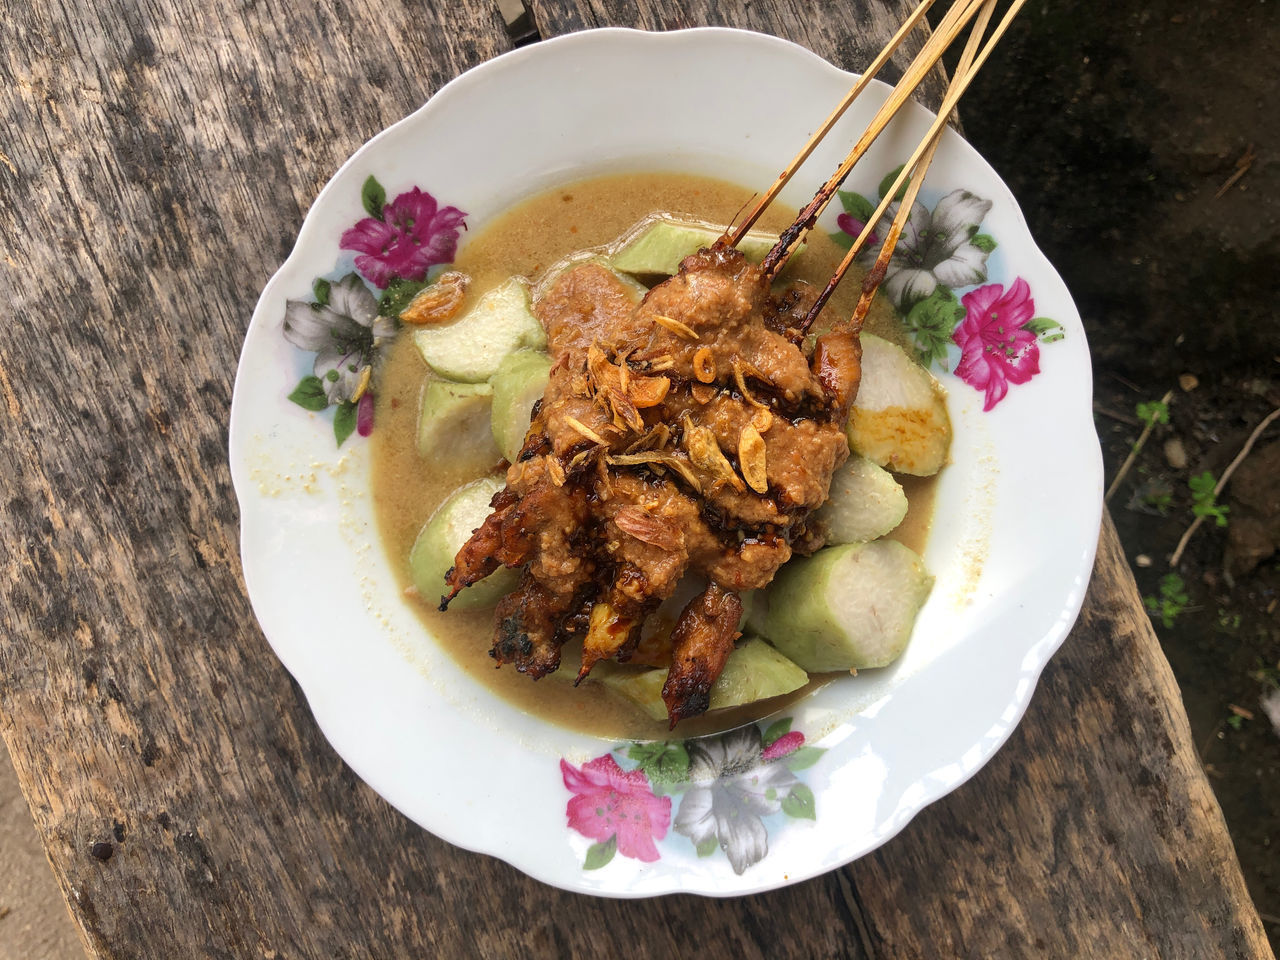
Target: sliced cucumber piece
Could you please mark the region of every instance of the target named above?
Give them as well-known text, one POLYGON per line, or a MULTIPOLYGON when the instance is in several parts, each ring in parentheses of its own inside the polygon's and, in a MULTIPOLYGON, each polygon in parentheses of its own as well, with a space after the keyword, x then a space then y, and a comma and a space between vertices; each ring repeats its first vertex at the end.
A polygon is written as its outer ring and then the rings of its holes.
MULTIPOLYGON (((615 270, 633 274, 675 274, 682 260, 702 248, 710 246, 723 235, 726 227, 702 221, 688 221, 657 215, 644 219, 618 241, 610 258, 610 263, 615 270)), ((737 246, 751 262, 759 263, 777 241, 779 236, 762 231, 750 231, 737 246)), ((798 254, 803 248, 803 244, 796 248, 798 254)))
POLYGON ((898 346, 865 332, 861 337, 862 351, 861 381, 848 423, 848 436, 852 450, 893 471, 920 476, 932 476, 946 463, 951 439, 951 427, 941 389, 930 373, 898 346))
MULTIPOLYGON (((710 690, 710 711, 738 706, 792 692, 809 681, 806 672, 762 640, 755 638, 742 642, 730 655, 720 676, 710 690)), ((634 702, 656 720, 667 718, 667 708, 660 695, 668 673, 667 669, 649 669, 638 671, 622 665, 607 662, 597 664, 591 676, 634 702)))
POLYGON ((867 458, 854 454, 833 474, 828 501, 813 514, 812 521, 824 531, 828 545, 862 542, 878 538, 893 530, 904 518, 909 507, 905 492, 891 474, 867 458))
POLYGON ((808 671, 817 672, 882 667, 894 661, 906 647, 917 615, 934 582, 919 556, 895 540, 876 541, 825 548, 808 558, 794 559, 781 569, 767 590, 768 609, 763 618, 763 634, 778 650, 808 671))
POLYGON ((419 414, 417 443, 420 456, 439 462, 447 461, 450 466, 471 474, 491 470, 503 456, 494 441, 490 427, 493 388, 487 383, 476 384, 430 381, 422 392, 422 403, 419 414))
POLYGON ((523 444, 530 425, 532 407, 545 393, 552 361, 545 352, 533 350, 520 350, 505 357, 491 380, 493 399, 491 415, 491 435, 502 455, 513 464, 523 444))
MULTIPOLYGON (((491 497, 505 485, 500 478, 484 478, 464 486, 451 495, 432 515, 420 532, 410 552, 409 567, 412 583, 424 600, 432 604, 446 592, 444 578, 453 565, 457 552, 489 515, 491 497)), ((485 579, 463 591, 451 602, 450 609, 459 610, 474 609, 492 606, 518 584, 517 571, 502 568, 485 579)))
POLYGON ((425 361, 435 373, 448 380, 472 383, 485 381, 492 377, 503 359, 509 354, 523 347, 544 348, 546 344, 545 331, 531 311, 528 285, 523 279, 513 277, 498 287, 485 293, 474 306, 455 322, 447 325, 422 327, 414 332, 414 340, 425 361))

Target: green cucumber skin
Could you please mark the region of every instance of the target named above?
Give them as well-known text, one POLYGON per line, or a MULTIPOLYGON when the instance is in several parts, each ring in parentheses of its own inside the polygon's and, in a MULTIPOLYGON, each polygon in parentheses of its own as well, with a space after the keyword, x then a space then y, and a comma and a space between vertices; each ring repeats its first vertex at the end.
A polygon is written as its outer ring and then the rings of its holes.
MULTIPOLYGON (((485 478, 463 486, 442 503, 423 526, 410 552, 409 570, 412 583, 422 598, 433 605, 446 592, 444 579, 454 562, 457 552, 489 513, 489 502, 494 494, 505 485, 501 478, 485 478)), ((468 610, 492 607, 518 584, 518 575, 516 571, 503 568, 457 595, 450 603, 451 610, 468 610)))
MULTIPOLYGON (((617 271, 633 274, 675 274, 684 258, 710 246, 723 235, 725 228, 708 223, 660 219, 654 219, 633 229, 610 258, 610 265, 617 271)), ((750 261, 758 263, 778 240, 778 236, 755 231, 746 234, 738 247, 750 261)))
POLYGON ((915 619, 933 584, 921 560, 913 551, 892 539, 824 548, 809 558, 794 559, 781 569, 767 590, 768 609, 762 620, 762 633, 779 651, 811 673, 884 667, 900 657, 910 637, 915 619), (842 603, 845 578, 862 570, 869 578, 876 573, 875 567, 865 567, 866 563, 901 566, 893 586, 899 593, 890 600, 908 607, 910 615, 899 619, 888 634, 875 632, 882 626, 874 615, 866 618, 876 621, 872 629, 856 617, 866 615, 856 609, 860 598, 850 590, 847 605, 842 603))
POLYGON ((490 382, 493 389, 493 402, 491 414, 491 433, 502 455, 510 462, 514 463, 528 431, 533 404, 544 395, 551 366, 550 357, 542 351, 521 350, 507 356, 502 362, 490 382))
MULTIPOLYGON (((759 638, 751 638, 741 643, 730 655, 720 676, 710 690, 710 711, 740 706, 793 692, 806 684, 809 678, 805 671, 759 638)), ((633 672, 607 664, 599 664, 593 676, 634 703, 656 720, 667 719, 667 708, 660 695, 668 674, 666 668, 633 672)))

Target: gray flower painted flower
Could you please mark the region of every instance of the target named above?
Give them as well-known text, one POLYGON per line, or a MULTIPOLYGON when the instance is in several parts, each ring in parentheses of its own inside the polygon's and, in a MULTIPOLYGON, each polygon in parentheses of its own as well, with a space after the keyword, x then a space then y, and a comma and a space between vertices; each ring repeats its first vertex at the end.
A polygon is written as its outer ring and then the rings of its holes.
MULTIPOLYGON (((902 313, 906 314, 914 303, 929 297, 940 283, 953 289, 984 282, 987 277, 986 263, 989 249, 972 241, 993 202, 958 188, 942 198, 931 213, 919 202, 914 204, 890 261, 882 288, 902 313)), ((893 203, 876 228, 880 237, 886 235, 901 204, 893 203)), ((861 258, 865 263, 873 262, 879 251, 872 247, 861 258)))
POLYGON ((284 322, 284 335, 289 342, 301 349, 317 353, 313 371, 322 383, 328 403, 332 405, 350 401, 358 390, 364 369, 371 364, 375 349, 395 332, 395 320, 377 315, 378 300, 354 271, 331 285, 327 305, 295 300, 287 301, 284 322))
POLYGON ((761 818, 778 812, 784 799, 799 781, 783 762, 762 759, 762 738, 758 727, 750 725, 715 738, 688 741, 690 785, 683 796, 674 829, 700 847, 714 838, 728 858, 736 874, 740 875, 750 866, 760 861, 768 853, 767 830, 761 818))

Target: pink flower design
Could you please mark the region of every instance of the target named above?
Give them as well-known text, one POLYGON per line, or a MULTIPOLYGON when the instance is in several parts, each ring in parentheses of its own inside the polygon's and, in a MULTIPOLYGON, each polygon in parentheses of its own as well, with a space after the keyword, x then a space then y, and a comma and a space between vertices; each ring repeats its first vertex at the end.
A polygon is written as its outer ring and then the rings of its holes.
POLYGON ((955 371, 960 378, 975 388, 986 392, 984 411, 989 411, 1006 396, 1009 382, 1017 384, 1026 383, 1039 372, 1039 352, 1036 334, 1025 325, 1034 317, 1034 304, 1026 281, 1018 277, 1006 292, 1002 284, 988 284, 966 294, 960 299, 967 313, 951 337, 961 349, 962 354, 955 371))
POLYGON ((804 735, 797 731, 791 731, 780 737, 764 749, 761 756, 763 761, 772 761, 792 754, 804 744, 804 735))
POLYGON ((432 195, 415 187, 384 206, 381 218, 367 217, 343 233, 340 239, 340 248, 361 253, 355 259, 356 267, 377 287, 386 288, 392 279, 422 280, 431 266, 452 262, 456 250, 459 227, 464 227, 465 213, 454 206, 440 207, 432 195))
POLYGON ((671 820, 671 801, 669 797, 658 797, 651 791, 647 776, 639 769, 628 772, 621 769, 611 755, 607 754, 576 768, 562 759, 560 763, 564 785, 574 795, 567 804, 566 811, 569 827, 600 843, 616 835, 618 853, 647 863, 660 859, 654 841, 665 837, 671 820))
MULTIPOLYGON (((837 218, 837 224, 844 233, 855 239, 860 235, 866 224, 847 212, 840 214, 837 218)), ((868 238, 868 246, 879 245, 880 239, 876 231, 872 231, 868 238)))

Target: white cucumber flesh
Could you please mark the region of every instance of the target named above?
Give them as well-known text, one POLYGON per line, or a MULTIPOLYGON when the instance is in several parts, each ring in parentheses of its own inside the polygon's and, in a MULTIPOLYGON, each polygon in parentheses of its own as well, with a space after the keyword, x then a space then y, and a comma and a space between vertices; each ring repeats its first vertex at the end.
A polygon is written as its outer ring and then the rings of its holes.
POLYGON ((460 472, 474 474, 488 471, 497 465, 502 455, 494 441, 490 427, 493 390, 487 383, 471 384, 444 381, 430 381, 423 390, 418 423, 417 443, 419 455, 438 464, 447 464, 460 472))
POLYGON ((489 380, 507 355, 522 348, 543 349, 546 344, 545 331, 531 311, 528 285, 522 278, 513 277, 482 296, 474 306, 454 322, 446 325, 421 327, 414 332, 414 341, 425 361, 439 377, 458 382, 476 383, 489 380))
POLYGON ((894 472, 923 476, 935 475, 946 462, 951 440, 951 426, 941 389, 930 373, 900 347, 873 335, 863 334, 861 338, 862 350, 861 381, 848 422, 848 437, 853 451, 894 472))
POLYGON ((825 548, 808 558, 794 559, 781 569, 766 591, 767 609, 761 620, 762 633, 780 652, 811 673, 884 667, 899 657, 909 641, 915 620, 934 582, 919 556, 896 540, 879 540, 825 548))
POLYGON ((908 511, 908 501, 904 490, 889 472, 865 457, 854 454, 833 473, 828 501, 813 514, 811 522, 824 532, 827 545, 833 545, 873 540, 890 532, 902 521, 908 511))

